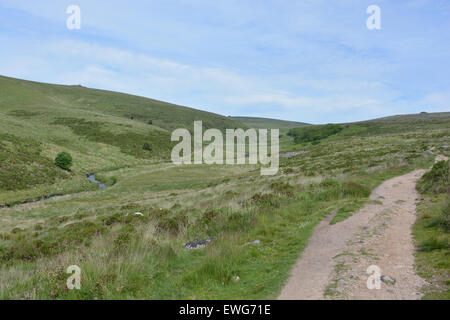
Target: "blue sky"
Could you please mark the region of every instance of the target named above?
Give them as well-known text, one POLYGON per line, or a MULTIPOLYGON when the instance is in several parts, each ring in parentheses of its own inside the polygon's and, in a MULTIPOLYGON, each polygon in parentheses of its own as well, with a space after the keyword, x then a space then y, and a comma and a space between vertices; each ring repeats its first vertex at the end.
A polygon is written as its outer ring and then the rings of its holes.
POLYGON ((272 1, 240 0, 215 1, 195 0, 126 1, 106 0, 42 0, 36 1, 14 0, 0 0, 0 75, 52 83, 74 84, 135 94, 227 115, 259 116, 316 123, 346 122, 404 113, 450 111, 450 1, 446 0, 334 0, 272 1), (71 3, 81 8, 81 30, 68 30, 66 9, 71 3), (367 30, 367 7, 374 4, 381 8, 381 30, 367 30))

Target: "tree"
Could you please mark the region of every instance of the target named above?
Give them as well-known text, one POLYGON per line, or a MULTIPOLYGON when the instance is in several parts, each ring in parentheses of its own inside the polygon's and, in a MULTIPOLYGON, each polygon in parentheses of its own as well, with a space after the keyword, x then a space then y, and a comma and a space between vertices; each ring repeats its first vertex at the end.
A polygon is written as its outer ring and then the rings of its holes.
POLYGON ((72 166, 72 157, 69 153, 65 152, 59 152, 55 159, 55 164, 62 169, 70 171, 70 167, 72 166))

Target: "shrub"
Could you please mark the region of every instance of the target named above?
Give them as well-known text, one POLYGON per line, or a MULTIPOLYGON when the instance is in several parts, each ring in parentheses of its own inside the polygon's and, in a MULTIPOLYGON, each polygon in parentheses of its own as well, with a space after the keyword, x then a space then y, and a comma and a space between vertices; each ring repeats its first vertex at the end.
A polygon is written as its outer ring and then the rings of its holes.
POLYGON ((132 235, 135 231, 135 227, 130 225, 126 225, 120 229, 119 233, 117 237, 114 241, 114 243, 117 248, 121 248, 125 247, 130 243, 132 239, 132 235))
POLYGON ((426 226, 429 227, 436 227, 440 228, 445 232, 449 233, 450 231, 450 200, 449 197, 443 207, 440 209, 441 213, 437 215, 432 217, 426 226))
POLYGON ((148 124, 151 125, 153 124, 153 121, 152 120, 148 120, 148 124))
POLYGON ((111 179, 111 185, 115 185, 117 183, 118 179, 116 176, 112 176, 111 179))
POLYGON ((293 197, 294 195, 294 187, 288 183, 282 182, 275 182, 270 185, 270 188, 276 192, 277 192, 288 197, 293 197))
POLYGON ((450 165, 449 161, 438 161, 433 167, 430 171, 424 174, 420 180, 417 185, 417 190, 423 193, 435 193, 433 194, 449 192, 450 188, 450 181, 449 177, 450 171, 450 165))
POLYGON ((320 140, 336 134, 344 129, 344 126, 337 124, 326 124, 328 125, 307 126, 309 127, 295 128, 291 129, 288 133, 288 135, 294 137, 294 141, 296 144, 306 142, 311 142, 320 140))
POLYGON ((55 164, 59 167, 65 170, 68 170, 69 172, 71 165, 72 167, 72 157, 69 153, 65 152, 59 152, 55 159, 55 164))
POLYGON ((252 204, 259 206, 266 207, 278 208, 280 207, 280 203, 279 198, 272 194, 266 194, 256 193, 248 200, 244 202, 244 206, 246 207, 252 204))
POLYGON ((183 214, 182 214, 172 217, 167 217, 163 218, 158 222, 157 227, 159 231, 167 233, 174 236, 178 234, 180 230, 180 228, 186 225, 188 221, 187 216, 183 214))
POLYGON ((144 143, 143 146, 143 150, 152 151, 152 148, 150 144, 148 143, 144 143))

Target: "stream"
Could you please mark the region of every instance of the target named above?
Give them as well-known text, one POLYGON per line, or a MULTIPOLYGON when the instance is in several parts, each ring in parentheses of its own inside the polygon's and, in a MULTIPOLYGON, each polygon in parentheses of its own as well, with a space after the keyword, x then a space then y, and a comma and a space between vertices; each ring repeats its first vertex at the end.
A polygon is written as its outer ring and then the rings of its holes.
POLYGON ((100 182, 101 181, 96 180, 95 175, 93 174, 86 174, 87 179, 92 182, 97 184, 99 187, 100 188, 105 188, 106 186, 105 184, 100 182))

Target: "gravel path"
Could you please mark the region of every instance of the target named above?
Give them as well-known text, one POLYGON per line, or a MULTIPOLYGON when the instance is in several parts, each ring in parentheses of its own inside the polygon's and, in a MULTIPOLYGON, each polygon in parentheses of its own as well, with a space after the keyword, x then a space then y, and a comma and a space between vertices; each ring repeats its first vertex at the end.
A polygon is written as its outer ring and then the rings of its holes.
MULTIPOLYGON (((416 182, 426 170, 416 170, 405 175, 388 180, 383 183, 373 191, 370 198, 379 201, 379 204, 368 203, 354 215, 343 221, 333 225, 328 224, 334 215, 331 215, 317 226, 305 249, 291 271, 291 275, 278 299, 292 300, 323 299, 417 299, 421 297, 420 289, 426 282, 414 272, 414 249, 411 228, 415 220, 416 199, 420 197, 415 189, 416 182), (380 289, 367 289, 367 280, 369 276, 366 272, 370 265, 375 265, 380 268, 383 281, 380 289)), ((441 156, 435 160, 444 160, 441 156)))

